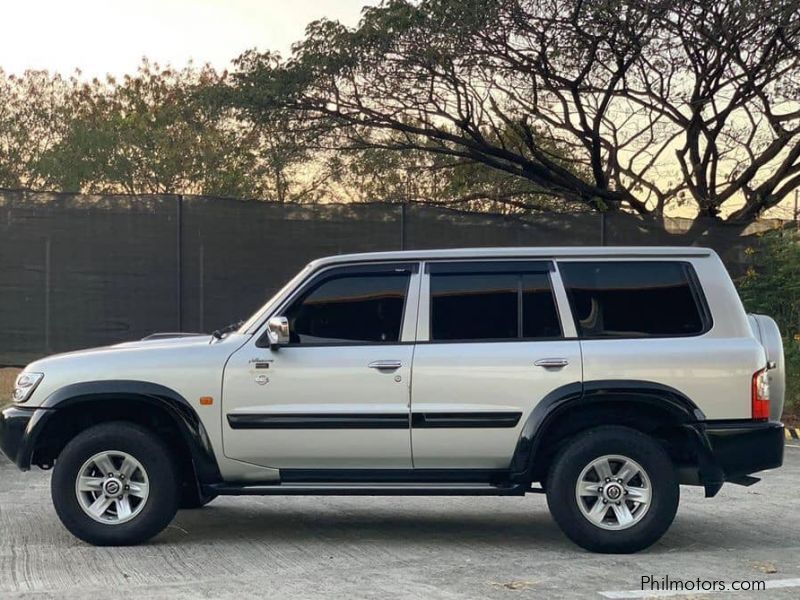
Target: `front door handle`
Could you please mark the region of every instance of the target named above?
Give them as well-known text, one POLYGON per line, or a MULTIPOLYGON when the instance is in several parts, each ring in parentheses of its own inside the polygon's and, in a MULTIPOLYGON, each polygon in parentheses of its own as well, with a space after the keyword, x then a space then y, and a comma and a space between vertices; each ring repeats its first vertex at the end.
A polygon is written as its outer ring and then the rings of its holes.
POLYGON ((402 362, 398 360, 378 360, 370 363, 367 367, 380 370, 394 370, 398 369, 402 366, 402 362))
POLYGON ((544 358, 535 361, 534 364, 535 366, 547 368, 561 368, 567 366, 569 363, 567 359, 563 358, 544 358))

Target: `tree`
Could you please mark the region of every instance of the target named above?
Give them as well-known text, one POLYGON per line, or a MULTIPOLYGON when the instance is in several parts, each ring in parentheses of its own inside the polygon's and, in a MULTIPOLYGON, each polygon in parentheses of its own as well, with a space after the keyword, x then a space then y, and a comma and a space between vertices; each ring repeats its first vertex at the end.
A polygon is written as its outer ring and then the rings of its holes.
POLYGON ((191 64, 181 70, 144 61, 135 74, 117 80, 111 77, 75 85, 65 102, 69 116, 56 139, 41 155, 35 166, 38 180, 57 190, 96 193, 160 194, 192 194, 246 198, 267 198, 283 201, 302 199, 309 194, 306 179, 298 175, 309 157, 307 151, 284 127, 279 119, 265 119, 255 123, 239 112, 216 101, 215 90, 225 82, 229 74, 217 72, 209 66, 196 67, 191 64))
POLYGON ((680 143, 675 153, 682 177, 681 191, 687 191, 703 216, 718 217, 725 202, 742 204, 730 214, 730 220, 748 222, 778 203, 800 184, 800 113, 796 101, 800 87, 800 3, 795 0, 729 0, 708 2, 683 0, 671 7, 658 22, 665 33, 643 54, 636 85, 624 91, 650 115, 664 115, 653 122, 666 121, 678 135, 680 143))
POLYGON ((77 85, 75 78, 64 79, 59 75, 52 75, 44 71, 26 71, 20 76, 6 74, 0 69, 0 188, 36 188, 46 187, 48 182, 41 177, 40 167, 43 157, 65 134, 70 119, 69 100, 77 85))
POLYGON ((798 0, 421 0, 388 0, 379 6, 365 9, 359 27, 351 29, 325 19, 311 25, 289 59, 277 62, 273 54, 247 53, 239 58, 232 103, 262 110, 292 110, 299 116, 295 121, 301 128, 338 133, 340 149, 376 148, 424 152, 482 165, 532 183, 539 192, 599 211, 623 211, 660 216, 677 201, 693 206, 698 214, 718 220, 738 202, 729 218, 746 224, 777 203, 800 183, 800 113, 795 106, 800 74, 798 0))
POLYGON ((234 122, 227 122, 217 113, 194 99, 197 90, 217 84, 222 76, 209 67, 197 69, 190 66, 180 71, 144 61, 136 74, 117 81, 109 76, 104 82, 96 79, 80 86, 70 98, 72 117, 62 138, 43 158, 40 170, 58 189, 99 193, 203 193, 235 196, 252 193, 246 174, 251 170, 254 159, 251 152, 250 131, 234 122))
POLYGON ((554 199, 531 182, 478 162, 445 156, 425 150, 409 149, 400 151, 378 145, 359 149, 332 153, 325 161, 332 174, 328 188, 330 196, 353 202, 378 200, 436 205, 478 212, 516 214, 540 211, 564 211, 579 212, 586 209, 581 205, 554 199))

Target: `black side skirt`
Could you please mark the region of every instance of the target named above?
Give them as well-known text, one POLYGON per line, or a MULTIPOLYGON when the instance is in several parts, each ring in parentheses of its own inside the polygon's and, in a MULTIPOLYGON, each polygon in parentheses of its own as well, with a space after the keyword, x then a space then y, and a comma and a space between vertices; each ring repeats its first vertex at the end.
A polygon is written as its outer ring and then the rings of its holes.
POLYGON ((377 496, 394 495, 467 496, 508 496, 544 492, 540 489, 509 482, 509 470, 483 469, 280 469, 280 481, 247 484, 223 483, 204 486, 204 492, 222 495, 354 495, 377 496))

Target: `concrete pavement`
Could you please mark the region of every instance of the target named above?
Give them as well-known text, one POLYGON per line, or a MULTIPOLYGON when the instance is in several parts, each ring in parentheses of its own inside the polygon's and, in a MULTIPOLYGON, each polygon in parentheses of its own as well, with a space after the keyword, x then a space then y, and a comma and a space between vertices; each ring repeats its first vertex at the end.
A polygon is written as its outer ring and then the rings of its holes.
POLYGON ((203 510, 181 512, 169 528, 149 544, 130 548, 94 548, 75 539, 61 526, 50 503, 49 474, 37 470, 22 474, 0 457, 0 598, 59 598, 108 597, 121 594, 144 598, 456 598, 581 598, 630 597, 613 594, 639 590, 643 574, 674 579, 767 580, 788 585, 758 593, 716 594, 696 593, 676 598, 795 598, 800 596, 800 567, 800 447, 789 446, 784 468, 765 474, 762 482, 749 488, 727 485, 715 499, 705 500, 700 489, 683 487, 681 508, 672 528, 656 546, 635 556, 595 556, 574 546, 562 535, 549 516, 544 497, 535 494, 522 498, 221 497, 203 510))

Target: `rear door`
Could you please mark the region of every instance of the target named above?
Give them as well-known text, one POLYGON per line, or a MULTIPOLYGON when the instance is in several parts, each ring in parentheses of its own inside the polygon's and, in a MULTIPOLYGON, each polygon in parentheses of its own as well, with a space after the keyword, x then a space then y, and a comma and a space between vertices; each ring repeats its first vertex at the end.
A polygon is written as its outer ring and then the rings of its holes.
POLYGON ((423 273, 417 343, 414 356, 412 390, 412 447, 414 468, 480 468, 503 469, 508 467, 524 423, 537 403, 560 386, 581 382, 581 354, 573 323, 565 312, 567 301, 551 261, 514 261, 427 262, 423 273))

